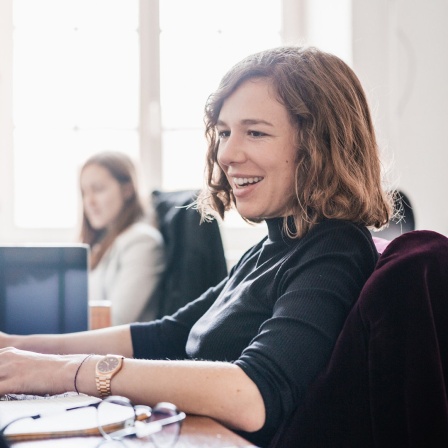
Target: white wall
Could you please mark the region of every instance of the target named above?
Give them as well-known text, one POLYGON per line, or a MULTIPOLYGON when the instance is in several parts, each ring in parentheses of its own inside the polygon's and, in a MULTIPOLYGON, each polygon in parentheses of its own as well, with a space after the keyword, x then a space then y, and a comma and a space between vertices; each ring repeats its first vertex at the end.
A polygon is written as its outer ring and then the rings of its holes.
POLYGON ((393 178, 397 179, 397 184, 411 199, 416 217, 417 229, 431 229, 448 235, 448 202, 445 197, 448 187, 448 140, 447 136, 448 120, 448 27, 446 23, 448 16, 448 2, 444 0, 352 0, 353 38, 353 66, 367 90, 372 105, 381 146, 386 150, 388 160, 393 159, 393 178))

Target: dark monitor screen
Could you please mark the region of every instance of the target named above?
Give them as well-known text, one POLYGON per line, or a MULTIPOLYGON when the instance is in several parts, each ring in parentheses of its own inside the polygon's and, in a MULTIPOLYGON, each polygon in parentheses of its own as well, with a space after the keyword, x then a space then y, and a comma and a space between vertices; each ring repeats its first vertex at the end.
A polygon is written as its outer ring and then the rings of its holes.
POLYGON ((88 246, 80 244, 67 246, 0 246, 0 330, 12 334, 23 334, 44 333, 57 334, 87 330, 89 325, 88 319, 88 246))

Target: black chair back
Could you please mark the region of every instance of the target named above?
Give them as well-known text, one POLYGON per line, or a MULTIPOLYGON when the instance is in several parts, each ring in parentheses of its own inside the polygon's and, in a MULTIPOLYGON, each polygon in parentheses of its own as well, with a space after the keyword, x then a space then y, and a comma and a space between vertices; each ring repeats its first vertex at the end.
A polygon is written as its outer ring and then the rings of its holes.
POLYGON ((216 220, 200 223, 200 214, 196 209, 187 206, 192 204, 199 193, 195 190, 186 190, 171 192, 164 192, 156 190, 152 194, 152 200, 159 226, 165 242, 167 263, 160 287, 160 292, 157 299, 159 303, 157 318, 172 314, 187 303, 197 298, 210 287, 214 286, 227 276, 227 266, 218 222, 216 220))

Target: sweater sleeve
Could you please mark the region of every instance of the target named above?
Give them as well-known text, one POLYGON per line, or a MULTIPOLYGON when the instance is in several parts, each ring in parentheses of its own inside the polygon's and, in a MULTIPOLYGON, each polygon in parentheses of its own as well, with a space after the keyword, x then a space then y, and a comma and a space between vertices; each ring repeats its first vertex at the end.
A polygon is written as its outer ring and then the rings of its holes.
POLYGON ((365 230, 353 225, 346 226, 332 223, 319 226, 312 230, 303 241, 300 251, 294 252, 283 263, 276 275, 274 286, 276 290, 272 317, 261 324, 257 334, 235 363, 242 368, 258 387, 264 399, 267 419, 262 432, 272 434, 275 429, 297 406, 303 398, 308 385, 324 367, 330 355, 346 317, 377 261, 377 254, 370 237, 365 230))
POLYGON ((208 309, 214 302, 226 284, 228 278, 224 278, 217 286, 210 288, 197 299, 189 303, 170 316, 166 316, 158 320, 145 323, 135 323, 131 325, 131 334, 134 358, 149 359, 185 359, 188 357, 186 353, 186 344, 191 328, 196 322, 208 309))
POLYGON ((187 341, 192 327, 206 312, 212 305, 225 287, 228 281, 238 269, 242 263, 261 247, 263 241, 246 251, 236 265, 231 268, 229 275, 225 278, 216 286, 210 288, 197 299, 187 304, 171 316, 166 316, 161 319, 155 321, 144 323, 135 323, 131 325, 131 333, 134 356, 135 358, 152 359, 185 359, 189 357, 186 351, 187 341))

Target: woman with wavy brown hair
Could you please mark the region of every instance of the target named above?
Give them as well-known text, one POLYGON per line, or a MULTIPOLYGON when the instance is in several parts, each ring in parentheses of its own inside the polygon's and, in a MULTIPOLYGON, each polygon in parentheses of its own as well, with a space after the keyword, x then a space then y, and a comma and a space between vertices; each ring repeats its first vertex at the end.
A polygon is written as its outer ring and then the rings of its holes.
POLYGON ((214 212, 222 216, 233 206, 247 222, 266 221, 269 234, 245 253, 223 281, 173 315, 154 322, 55 337, 43 335, 25 337, 2 334, 0 346, 11 346, 0 353, 0 392, 56 393, 72 388, 75 376, 78 390, 93 395, 121 394, 138 403, 154 404, 159 401, 171 401, 185 412, 213 417, 242 434, 259 447, 267 446, 282 422, 289 417, 302 401, 310 384, 327 363, 345 319, 376 264, 378 255, 368 227, 380 228, 389 221, 392 203, 381 187, 379 155, 365 94, 352 70, 339 58, 313 48, 279 47, 249 56, 230 70, 206 105, 206 133, 209 143, 206 184, 197 204, 205 220, 214 212), (101 367, 105 353, 117 353, 112 357, 115 366, 104 381, 95 366, 101 367), (35 380, 51 370, 53 381, 35 380), (85 354, 61 357, 47 353, 85 354), (34 350, 46 354, 36 354, 16 349, 34 350))
MULTIPOLYGON (((387 224, 391 216, 391 197, 382 190, 379 154, 373 125, 364 91, 354 72, 338 57, 310 48, 283 47, 275 50, 259 53, 247 58, 227 73, 216 92, 209 97, 206 108, 206 133, 209 143, 207 158, 207 178, 208 190, 204 190, 199 203, 205 218, 211 209, 222 217, 236 202, 232 186, 227 177, 225 171, 220 169, 217 156, 220 142, 216 129, 223 103, 241 84, 250 79, 263 79, 268 80, 278 101, 287 109, 289 118, 295 127, 296 156, 295 163, 295 189, 291 194, 289 208, 294 221, 294 229, 288 226, 285 219, 285 231, 294 236, 301 237, 317 223, 325 219, 343 219, 379 229, 387 224)), ((264 217, 257 217, 247 221, 260 222, 264 217)))

